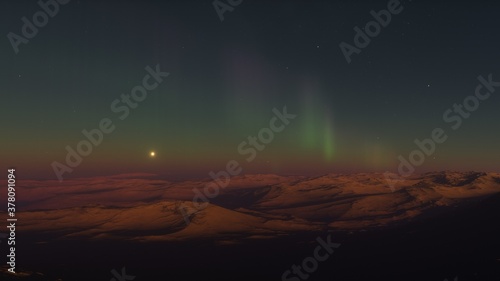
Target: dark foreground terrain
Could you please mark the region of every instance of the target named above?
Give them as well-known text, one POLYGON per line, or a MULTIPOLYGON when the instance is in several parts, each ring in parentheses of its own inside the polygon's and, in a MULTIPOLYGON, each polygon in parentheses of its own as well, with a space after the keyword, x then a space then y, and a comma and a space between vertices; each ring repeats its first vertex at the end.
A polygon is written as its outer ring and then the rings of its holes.
MULTIPOLYGON (((18 269, 29 271, 26 277, 18 278, 3 274, 1 280, 113 280, 112 268, 120 272, 125 266, 127 275, 135 276, 134 280, 281 280, 282 274, 294 264, 301 264, 305 258, 313 255, 317 237, 327 238, 328 232, 309 233, 288 235, 281 238, 245 241, 235 244, 222 245, 206 240, 197 240, 185 242, 166 242, 152 243, 104 241, 98 242, 88 242, 68 239, 48 242, 32 244, 31 240, 40 240, 44 233, 25 233, 18 236, 18 269)), ((327 260, 319 263, 318 269, 309 276, 307 280, 408 280, 435 281, 452 280, 458 276, 458 280, 500 280, 500 196, 496 195, 459 208, 450 213, 433 216, 390 228, 364 231, 332 233, 332 240, 342 244, 327 260)))

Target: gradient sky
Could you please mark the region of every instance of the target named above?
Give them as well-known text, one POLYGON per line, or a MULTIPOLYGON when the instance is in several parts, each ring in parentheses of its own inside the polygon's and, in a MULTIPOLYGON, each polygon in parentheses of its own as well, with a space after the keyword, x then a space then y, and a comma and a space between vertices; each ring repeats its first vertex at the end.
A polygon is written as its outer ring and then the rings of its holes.
POLYGON ((351 64, 347 63, 339 47, 342 41, 353 44, 354 26, 362 27, 373 18, 369 11, 385 9, 388 1, 244 1, 220 21, 211 1, 69 1, 28 43, 19 45, 19 53, 15 54, 7 36, 10 31, 21 35, 22 17, 31 18, 40 8, 35 0, 17 1, 2 1, 1 79, 1 168, 16 167, 20 176, 27 178, 56 178, 51 165, 55 160, 64 164, 67 144, 73 147, 84 138, 81 131, 97 128, 101 118, 111 118, 116 127, 67 177, 74 177, 139 172, 154 173, 170 177, 208 177, 208 172, 222 170, 230 159, 240 162, 244 173, 317 174, 331 172, 396 171, 400 153, 406 157, 415 148, 414 139, 428 138, 435 127, 444 128, 449 137, 418 170, 466 170, 499 171, 500 115, 500 90, 486 101, 455 132, 442 119, 442 113, 475 92, 478 75, 493 74, 493 80, 500 80, 500 41, 497 37, 499 1, 464 2, 458 1, 400 1, 404 8, 359 55, 353 55, 351 64), (110 109, 111 102, 141 83, 146 67, 158 65, 171 75, 122 121, 110 109), (286 106, 296 117, 250 164, 237 150, 238 144, 268 125, 274 108, 286 106), (151 150, 156 152, 156 158, 148 157, 151 150))

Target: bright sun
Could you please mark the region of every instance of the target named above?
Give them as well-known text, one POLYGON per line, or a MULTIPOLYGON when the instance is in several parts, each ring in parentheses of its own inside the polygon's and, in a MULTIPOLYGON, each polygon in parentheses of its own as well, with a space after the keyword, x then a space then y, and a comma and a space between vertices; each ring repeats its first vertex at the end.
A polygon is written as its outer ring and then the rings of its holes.
POLYGON ((150 156, 153 157, 155 157, 155 153, 153 150, 151 153, 150 151, 150 156))

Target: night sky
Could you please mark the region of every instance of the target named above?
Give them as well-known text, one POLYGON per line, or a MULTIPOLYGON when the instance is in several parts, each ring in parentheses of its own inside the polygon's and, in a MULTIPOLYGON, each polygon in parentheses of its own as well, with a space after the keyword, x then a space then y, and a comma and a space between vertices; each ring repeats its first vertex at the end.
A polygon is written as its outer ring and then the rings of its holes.
POLYGON ((98 128, 101 119, 109 117, 115 127, 71 173, 65 173, 64 178, 131 173, 152 173, 171 178, 207 178, 209 172, 224 169, 228 161, 237 160, 245 173, 265 173, 310 175, 334 172, 381 172, 398 170, 398 155, 406 156, 415 148, 414 139, 430 138, 433 128, 442 128, 449 137, 416 171, 456 170, 500 171, 500 141, 500 88, 487 99, 455 130, 443 120, 443 113, 474 93, 480 76, 492 75, 494 81, 500 81, 500 41, 498 37, 499 1, 400 1, 403 8, 379 34, 348 63, 339 46, 342 41, 354 45, 355 26, 362 28, 373 18, 369 11, 387 9, 387 1, 244 1, 225 14, 222 22, 211 1, 69 1, 25 44, 19 44, 17 55, 7 35, 11 32, 22 36, 22 16, 32 20, 34 14, 42 8, 33 0, 1 1, 2 16, 0 53, 1 105, 0 117, 2 170, 14 166, 21 177, 57 179, 51 164, 55 161, 65 165, 66 146, 75 147, 84 137, 81 131, 98 128), (238 145, 268 126, 275 108, 281 111, 285 105, 290 114, 298 115, 250 162, 238 152, 238 145), (111 103, 142 83, 147 65, 171 74, 122 120, 110 108, 111 103))

